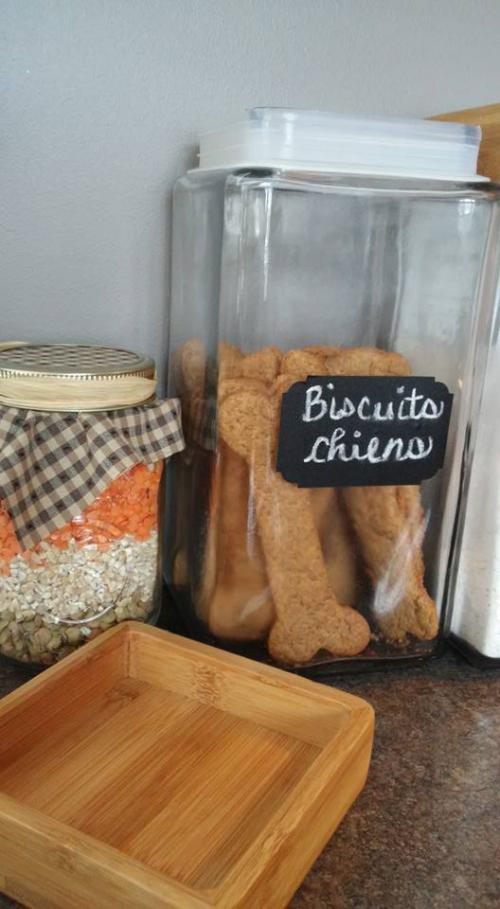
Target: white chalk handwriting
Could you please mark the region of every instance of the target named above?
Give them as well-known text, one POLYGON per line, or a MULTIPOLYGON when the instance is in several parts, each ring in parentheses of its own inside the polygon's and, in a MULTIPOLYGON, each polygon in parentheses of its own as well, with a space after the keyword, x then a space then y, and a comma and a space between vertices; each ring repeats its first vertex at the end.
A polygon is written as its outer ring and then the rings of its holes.
POLYGON ((411 382, 397 387, 397 399, 386 402, 374 401, 367 395, 363 396, 357 404, 345 395, 341 401, 334 396, 335 382, 328 382, 325 388, 319 384, 310 386, 306 389, 304 410, 302 416, 302 421, 307 423, 323 419, 326 415, 331 420, 336 422, 355 417, 365 422, 381 423, 395 421, 402 422, 411 420, 418 421, 427 420, 434 421, 440 419, 444 412, 445 405, 443 401, 436 401, 432 398, 418 393, 415 387, 408 388, 411 382))
MULTIPOLYGON (((372 437, 362 448, 359 442, 345 443, 346 432, 341 427, 337 427, 330 436, 318 436, 314 442, 309 453, 303 458, 304 463, 314 463, 318 464, 336 461, 348 462, 353 461, 366 461, 372 464, 423 460, 429 456, 433 450, 434 443, 431 437, 422 438, 415 436, 408 439, 403 439, 399 437, 392 437, 383 443, 378 437, 372 437)), ((354 431, 353 436, 358 439, 362 434, 358 431, 354 431)))

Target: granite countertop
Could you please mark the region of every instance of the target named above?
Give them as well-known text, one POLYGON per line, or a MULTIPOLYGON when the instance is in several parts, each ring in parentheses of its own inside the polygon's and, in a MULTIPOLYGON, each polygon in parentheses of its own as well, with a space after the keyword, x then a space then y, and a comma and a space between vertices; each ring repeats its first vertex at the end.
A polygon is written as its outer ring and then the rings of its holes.
MULTIPOLYGON (((376 737, 372 763, 366 787, 291 902, 290 909, 489 909, 500 905, 500 670, 476 670, 451 652, 443 658, 420 667, 339 678, 335 684, 370 701, 376 710, 376 737)), ((25 671, 0 662, 0 694, 6 694, 29 676, 25 671)), ((18 905, 0 895, 0 907, 13 907, 18 905)))

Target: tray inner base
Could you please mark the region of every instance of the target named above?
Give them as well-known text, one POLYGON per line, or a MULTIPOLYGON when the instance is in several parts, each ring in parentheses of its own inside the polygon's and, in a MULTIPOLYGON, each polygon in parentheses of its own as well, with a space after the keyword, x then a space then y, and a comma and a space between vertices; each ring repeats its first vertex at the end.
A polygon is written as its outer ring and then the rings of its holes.
POLYGON ((79 703, 67 711, 67 716, 32 746, 0 764, 0 789, 20 801, 109 844, 174 879, 200 889, 219 886, 243 851, 249 846, 317 756, 321 747, 141 679, 123 677, 86 700, 84 692, 79 703))

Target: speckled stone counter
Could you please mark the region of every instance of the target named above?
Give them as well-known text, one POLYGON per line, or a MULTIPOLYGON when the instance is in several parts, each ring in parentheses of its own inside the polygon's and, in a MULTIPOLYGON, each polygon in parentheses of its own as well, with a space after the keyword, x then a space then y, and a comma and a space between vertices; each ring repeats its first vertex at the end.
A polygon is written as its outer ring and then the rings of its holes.
MULTIPOLYGON (((442 659, 418 668, 339 678, 335 684, 370 701, 375 708, 377 725, 374 755, 366 788, 316 863, 290 905, 290 909, 476 909, 500 908, 500 671, 476 671, 452 653, 442 659)), ((28 678, 26 673, 0 662, 0 694, 6 693, 28 678)), ((15 903, 0 895, 0 907, 15 907, 15 903)))

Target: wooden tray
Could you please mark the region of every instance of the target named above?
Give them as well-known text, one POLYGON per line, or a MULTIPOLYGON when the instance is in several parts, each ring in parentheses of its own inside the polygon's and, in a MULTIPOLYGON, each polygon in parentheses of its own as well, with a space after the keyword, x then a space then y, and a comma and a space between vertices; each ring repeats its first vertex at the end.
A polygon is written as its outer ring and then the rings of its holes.
POLYGON ((33 909, 132 909, 240 907, 271 909, 284 906, 363 786, 368 769, 373 733, 373 711, 363 700, 292 675, 137 623, 125 623, 106 633, 0 701, 0 889, 33 909))

